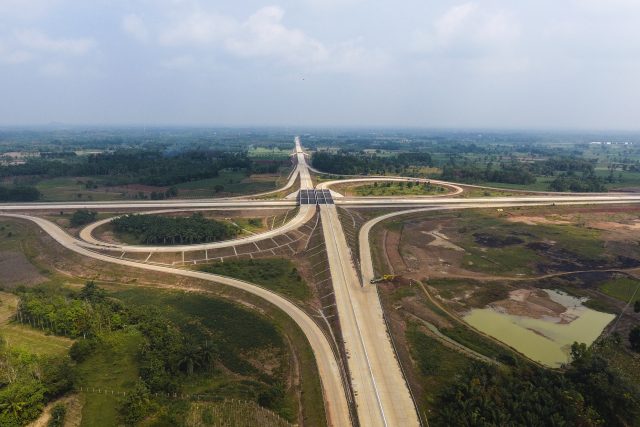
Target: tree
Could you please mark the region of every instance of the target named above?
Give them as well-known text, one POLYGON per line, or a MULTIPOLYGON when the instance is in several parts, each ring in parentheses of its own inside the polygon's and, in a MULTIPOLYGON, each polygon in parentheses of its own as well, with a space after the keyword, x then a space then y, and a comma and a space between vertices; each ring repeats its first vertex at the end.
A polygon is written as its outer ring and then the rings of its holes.
POLYGON ((133 390, 129 392, 121 404, 119 412, 122 420, 125 425, 135 425, 141 420, 146 417, 152 407, 150 393, 143 381, 137 381, 133 390))
POLYGON ((97 212, 93 211, 90 211, 86 209, 82 209, 75 211, 72 215, 70 219, 70 224, 75 227, 87 224, 93 222, 97 216, 97 212))
POLYGON ((636 326, 630 331, 629 338, 630 343, 632 349, 637 352, 640 352, 640 326, 636 326))
POLYGON ((106 293, 103 289, 96 285, 94 281, 89 281, 83 287, 79 294, 79 298, 82 299, 87 300, 93 303, 102 301, 105 299, 106 293))
POLYGON ((634 312, 639 313, 640 311, 640 300, 636 300, 638 301, 635 301, 634 306, 634 312))

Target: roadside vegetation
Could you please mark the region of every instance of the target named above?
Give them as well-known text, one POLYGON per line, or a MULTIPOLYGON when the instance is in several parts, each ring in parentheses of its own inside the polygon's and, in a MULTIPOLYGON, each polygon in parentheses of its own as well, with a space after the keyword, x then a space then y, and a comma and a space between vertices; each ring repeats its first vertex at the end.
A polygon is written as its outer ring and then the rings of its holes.
POLYGON ((69 220, 69 224, 73 227, 77 227, 91 223, 95 221, 97 217, 98 213, 96 211, 92 211, 85 209, 81 209, 74 212, 71 216, 69 220))

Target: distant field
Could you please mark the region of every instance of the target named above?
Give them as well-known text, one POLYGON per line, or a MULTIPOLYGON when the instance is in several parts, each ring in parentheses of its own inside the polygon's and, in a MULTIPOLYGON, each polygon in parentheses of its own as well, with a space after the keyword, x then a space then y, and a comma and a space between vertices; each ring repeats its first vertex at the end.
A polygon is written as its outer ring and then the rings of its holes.
POLYGON ((253 159, 276 160, 283 160, 288 158, 292 154, 292 149, 271 148, 258 146, 252 146, 248 151, 248 156, 253 159))
MULTIPOLYGON (((41 180, 35 186, 42 194, 42 201, 105 201, 134 199, 139 198, 141 193, 149 198, 151 192, 165 193, 170 187, 158 187, 133 184, 117 186, 105 186, 103 177, 61 177, 41 180), (87 181, 92 181, 97 188, 87 188, 87 181)), ((274 174, 257 174, 248 176, 242 171, 222 170, 218 177, 187 182, 173 186, 178 189, 178 197, 194 198, 207 197, 218 197, 257 193, 272 190, 285 182, 286 177, 289 172, 289 168, 284 168, 281 172, 274 174)))

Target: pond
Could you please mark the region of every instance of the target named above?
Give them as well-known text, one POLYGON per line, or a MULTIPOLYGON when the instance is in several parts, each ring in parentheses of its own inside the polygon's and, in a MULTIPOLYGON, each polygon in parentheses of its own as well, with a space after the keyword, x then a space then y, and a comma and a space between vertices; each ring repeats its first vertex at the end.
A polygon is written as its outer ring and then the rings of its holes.
POLYGON ((506 313, 493 307, 488 307, 480 309, 473 309, 463 317, 465 321, 475 328, 505 343, 530 358, 547 366, 556 368, 569 361, 570 346, 575 341, 585 343, 589 345, 595 341, 607 325, 616 315, 596 311, 583 305, 584 299, 574 297, 556 290, 545 290, 551 300, 566 307, 566 311, 557 317, 545 316, 537 318, 521 315, 515 315, 506 313))

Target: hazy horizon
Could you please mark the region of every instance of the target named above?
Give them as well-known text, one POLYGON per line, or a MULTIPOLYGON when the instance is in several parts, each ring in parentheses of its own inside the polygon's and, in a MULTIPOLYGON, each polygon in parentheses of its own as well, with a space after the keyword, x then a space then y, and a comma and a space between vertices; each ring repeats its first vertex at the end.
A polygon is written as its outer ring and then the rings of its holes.
POLYGON ((636 76, 640 74, 640 3, 630 0, 572 0, 560 3, 545 0, 531 4, 514 4, 505 0, 471 1, 402 2, 355 0, 330 0, 218 2, 214 5, 200 0, 143 0, 87 3, 69 0, 0 0, 0 87, 4 101, 0 106, 0 126, 214 127, 371 128, 469 131, 640 132, 640 84, 636 76))

